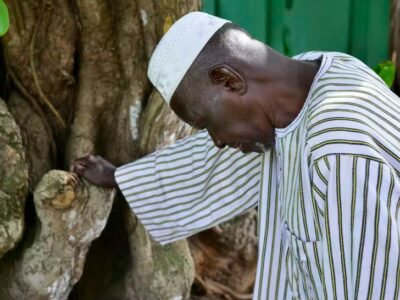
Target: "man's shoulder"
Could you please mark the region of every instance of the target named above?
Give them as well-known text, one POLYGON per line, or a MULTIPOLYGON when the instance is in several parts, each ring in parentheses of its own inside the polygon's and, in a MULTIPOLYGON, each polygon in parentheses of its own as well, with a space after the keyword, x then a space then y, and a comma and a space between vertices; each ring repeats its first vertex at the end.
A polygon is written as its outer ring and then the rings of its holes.
POLYGON ((393 113, 389 110, 394 106, 389 106, 384 102, 376 103, 372 97, 368 99, 368 95, 358 97, 357 95, 353 97, 345 97, 337 99, 333 98, 326 99, 323 105, 319 105, 308 118, 306 142, 311 155, 315 158, 333 154, 342 154, 361 155, 380 159, 385 156, 384 153, 395 153, 396 157, 400 157, 400 140, 396 134, 400 127, 400 121, 394 118, 393 113))
MULTIPOLYGON (((314 120, 314 116, 329 112, 335 112, 335 110, 346 110, 350 113, 360 109, 364 111, 364 114, 376 114, 379 107, 386 106, 391 106, 395 103, 399 103, 398 96, 391 92, 383 80, 372 70, 358 59, 347 54, 338 52, 325 52, 325 55, 330 56, 331 63, 329 67, 318 79, 312 92, 310 104, 308 108, 308 118, 310 123, 314 120)), ((319 54, 313 52, 305 53, 303 57, 314 57, 319 54)), ((357 112, 354 117, 361 116, 357 112)))
POLYGON ((331 58, 343 59, 348 60, 358 60, 358 59, 348 54, 340 52, 328 51, 306 51, 292 56, 292 59, 301 60, 313 60, 321 58, 321 56, 328 56, 331 58))
POLYGON ((363 66, 366 66, 362 61, 355 57, 343 52, 331 51, 306 51, 293 56, 292 55, 292 59, 301 60, 312 60, 320 58, 323 56, 329 57, 333 59, 340 60, 348 62, 353 62, 363 66))
MULTIPOLYGON (((347 54, 335 52, 328 52, 332 60, 331 66, 319 79, 315 86, 306 116, 307 144, 313 156, 318 156, 339 153, 357 155, 381 156, 383 152, 390 151, 397 153, 400 143, 396 133, 400 127, 400 122, 395 112, 400 111, 400 103, 399 99, 374 72, 359 60, 347 54)), ((315 57, 316 53, 312 52, 310 55, 306 54, 302 57, 315 57)))
POLYGON ((359 59, 346 53, 341 52, 327 51, 308 51, 296 55, 291 58, 298 60, 315 60, 325 58, 330 61, 330 67, 327 71, 331 71, 331 69, 342 70, 342 72, 362 72, 369 75, 372 80, 377 80, 381 83, 385 83, 381 79, 372 69, 359 59))

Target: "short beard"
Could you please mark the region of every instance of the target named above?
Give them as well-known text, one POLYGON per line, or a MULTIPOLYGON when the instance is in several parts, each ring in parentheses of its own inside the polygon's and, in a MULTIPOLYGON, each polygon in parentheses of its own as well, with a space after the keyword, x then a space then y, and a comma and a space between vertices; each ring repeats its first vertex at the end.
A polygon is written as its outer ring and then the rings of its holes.
POLYGON ((267 148, 267 146, 266 145, 260 142, 256 142, 255 145, 256 147, 260 149, 262 153, 265 153, 269 151, 271 149, 267 148))

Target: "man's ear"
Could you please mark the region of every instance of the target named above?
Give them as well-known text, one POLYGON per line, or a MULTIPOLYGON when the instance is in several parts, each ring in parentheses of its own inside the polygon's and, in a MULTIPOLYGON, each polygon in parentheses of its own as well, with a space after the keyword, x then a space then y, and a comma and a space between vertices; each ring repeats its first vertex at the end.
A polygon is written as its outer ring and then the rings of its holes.
POLYGON ((235 70, 229 66, 224 64, 216 65, 210 68, 209 75, 213 83, 224 86, 231 91, 239 93, 241 95, 245 93, 247 89, 246 83, 243 77, 235 70))

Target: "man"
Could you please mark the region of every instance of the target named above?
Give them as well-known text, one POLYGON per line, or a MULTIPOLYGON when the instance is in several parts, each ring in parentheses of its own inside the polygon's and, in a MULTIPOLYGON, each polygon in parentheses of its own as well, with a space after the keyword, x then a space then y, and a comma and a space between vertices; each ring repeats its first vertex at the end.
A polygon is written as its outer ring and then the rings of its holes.
POLYGON ((160 151, 117 169, 99 157, 90 156, 74 161, 73 170, 94 183, 105 186, 119 186, 131 207, 154 239, 164 244, 186 237, 238 215, 258 205, 259 217, 259 259, 253 299, 398 299, 400 283, 400 233, 399 229, 400 167, 400 101, 377 75, 357 59, 342 53, 309 52, 292 59, 283 56, 264 44, 251 38, 246 32, 224 20, 198 12, 189 14, 177 21, 161 40, 150 61, 149 78, 181 119, 202 131, 160 151))

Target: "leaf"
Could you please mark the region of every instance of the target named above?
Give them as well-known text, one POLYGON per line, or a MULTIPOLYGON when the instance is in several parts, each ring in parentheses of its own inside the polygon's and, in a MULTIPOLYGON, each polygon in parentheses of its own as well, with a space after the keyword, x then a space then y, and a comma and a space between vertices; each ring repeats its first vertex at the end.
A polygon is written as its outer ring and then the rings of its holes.
POLYGON ((9 16, 8 9, 6 5, 3 0, 0 0, 0 36, 2 36, 8 31, 9 27, 9 16))
POLYGON ((384 81, 387 85, 391 88, 395 79, 395 75, 396 71, 395 65, 390 61, 383 61, 373 68, 373 69, 384 81))

